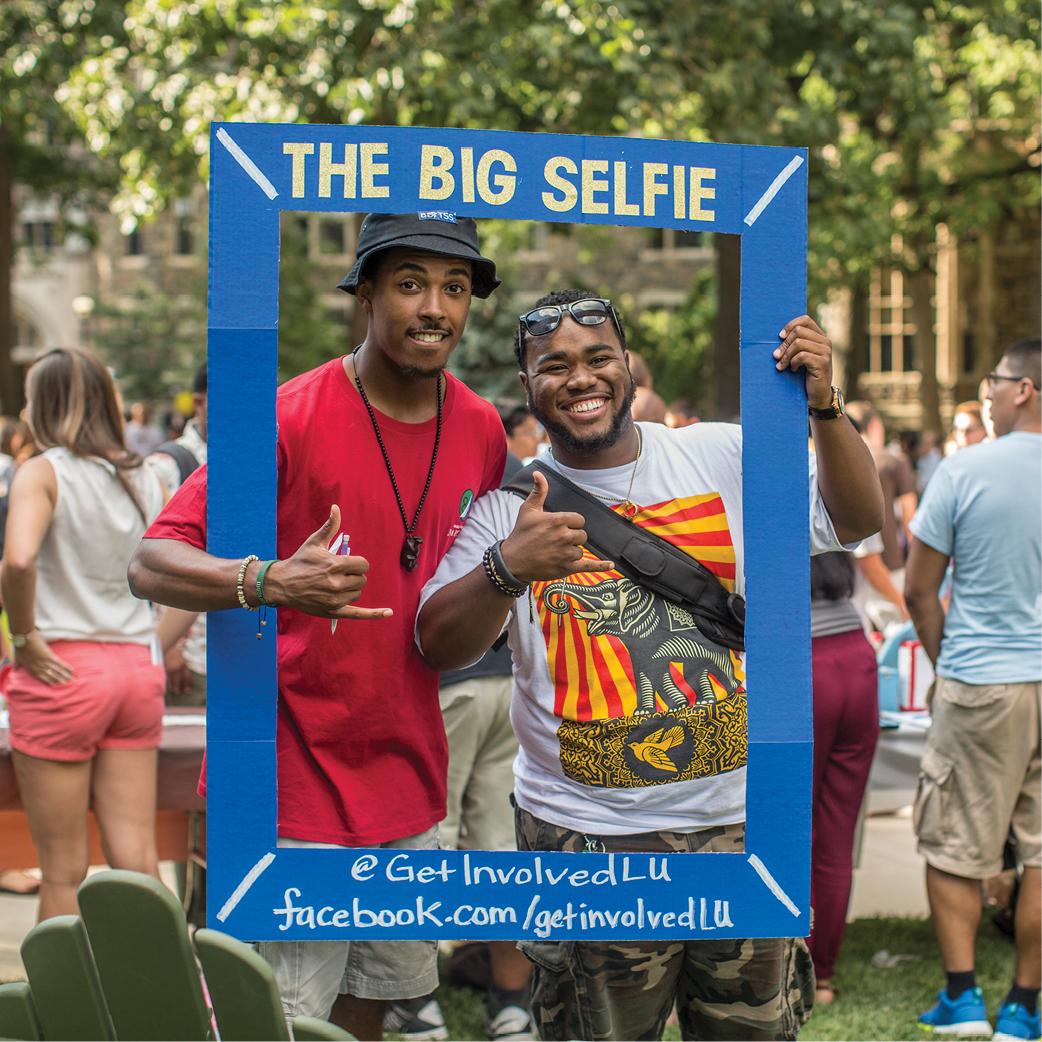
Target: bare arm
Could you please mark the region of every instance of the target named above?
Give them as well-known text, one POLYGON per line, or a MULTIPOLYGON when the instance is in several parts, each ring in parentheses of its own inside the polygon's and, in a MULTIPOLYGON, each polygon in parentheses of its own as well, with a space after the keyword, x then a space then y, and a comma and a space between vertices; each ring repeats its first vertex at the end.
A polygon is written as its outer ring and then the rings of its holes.
POLYGON ((894 584, 889 570, 883 561, 881 554, 875 553, 856 559, 856 564, 861 573, 870 584, 876 592, 899 609, 903 618, 907 619, 909 615, 904 597, 894 584))
POLYGON ((199 612, 186 611, 176 608, 168 607, 163 610, 156 629, 162 651, 166 653, 184 638, 199 615, 199 612))
POLYGON ((919 639, 932 662, 936 664, 942 642, 945 617, 939 594, 950 558, 917 538, 913 537, 905 572, 905 599, 919 639))
POLYGON ((513 598, 499 592, 487 578, 483 566, 479 565, 461 578, 437 591, 422 607, 418 621, 419 643, 423 657, 432 668, 443 671, 459 668, 479 658, 496 640, 514 604, 513 598))
POLYGON ((918 499, 916 492, 910 491, 898 497, 898 506, 900 517, 900 522, 906 538, 910 545, 913 535, 909 527, 916 510, 918 499))
POLYGON ((35 627, 37 559, 41 545, 51 524, 57 500, 57 484, 53 468, 47 460, 39 458, 25 462, 17 472, 10 491, 3 566, 0 584, 12 634, 28 635, 27 643, 14 651, 14 662, 40 680, 52 685, 69 682, 73 674, 68 664, 54 654, 35 627))
POLYGON ((30 632, 35 626, 35 596, 37 555, 52 520, 57 498, 57 486, 53 468, 45 459, 37 458, 27 462, 18 471, 10 491, 2 579, 3 602, 7 611, 12 633, 23 634, 30 632))
MULTIPOLYGON (((460 667, 475 660, 489 648, 500 632, 515 599, 494 588, 480 564, 472 571, 437 591, 421 608, 417 625, 421 652, 430 666, 441 671, 460 667)), ((559 578, 579 572, 602 571, 613 567, 613 562, 583 557, 582 547, 587 538, 582 515, 566 512, 545 512, 543 506, 548 490, 546 478, 537 471, 533 476, 534 488, 522 505, 512 532, 501 544, 503 559, 513 576, 524 583, 559 578)))
MULTIPOLYGON (((352 606, 364 588, 369 561, 358 556, 336 556, 328 553, 328 544, 340 527, 340 509, 334 505, 326 522, 304 542, 292 557, 273 563, 267 573, 264 588, 265 598, 270 604, 287 606, 311 615, 332 618, 377 619, 392 615, 391 608, 361 608, 352 606)), ((128 569, 129 586, 136 596, 190 612, 209 611, 238 607, 237 580, 241 560, 220 558, 175 539, 144 539, 137 549, 128 569)), ((257 606, 256 579, 261 563, 250 563, 242 586, 248 603, 257 606)))
MULTIPOLYGON (((851 424, 843 417, 832 419, 810 419, 817 458, 817 478, 822 497, 841 543, 849 543, 862 539, 880 530, 883 522, 883 496, 877 472, 869 450, 851 424)), ((809 316, 803 315, 788 322, 782 332, 783 342, 774 354, 778 370, 804 368, 809 406, 826 409, 832 400, 832 345, 825 333, 809 316)))

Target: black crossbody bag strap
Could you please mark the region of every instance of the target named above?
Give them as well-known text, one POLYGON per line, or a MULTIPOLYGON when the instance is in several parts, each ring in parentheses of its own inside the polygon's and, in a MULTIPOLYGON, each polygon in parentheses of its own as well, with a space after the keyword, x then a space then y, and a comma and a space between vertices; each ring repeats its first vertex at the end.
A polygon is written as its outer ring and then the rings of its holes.
POLYGON ((162 453, 168 455, 173 459, 178 468, 180 484, 184 483, 187 479, 200 465, 198 460, 193 452, 175 441, 167 441, 156 448, 153 452, 162 453))
POLYGON ((584 517, 589 546, 601 557, 615 562, 616 569, 629 580, 645 587, 688 610, 707 637, 719 644, 744 651, 745 600, 740 595, 728 592, 713 573, 695 559, 658 537, 627 520, 555 470, 535 461, 517 472, 504 489, 524 498, 533 490, 533 472, 538 470, 547 478, 549 488, 545 506, 547 510, 578 512, 584 517))

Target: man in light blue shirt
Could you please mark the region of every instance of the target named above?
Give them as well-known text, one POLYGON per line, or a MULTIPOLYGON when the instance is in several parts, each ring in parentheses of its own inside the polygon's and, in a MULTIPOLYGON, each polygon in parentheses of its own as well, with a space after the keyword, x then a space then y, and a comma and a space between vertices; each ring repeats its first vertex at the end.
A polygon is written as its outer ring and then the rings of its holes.
POLYGON ((987 381, 996 440, 968 448, 945 460, 934 474, 911 526, 914 537, 907 568, 905 596, 916 630, 937 671, 931 723, 921 768, 914 817, 919 846, 927 861, 927 891, 947 982, 934 1007, 919 1017, 920 1027, 940 1033, 991 1034, 987 1010, 974 974, 974 943, 981 912, 980 881, 999 872, 1007 833, 1012 827, 1023 875, 1015 921, 1017 956, 1013 986, 999 1009, 995 1038, 1037 1039, 1041 1035, 1038 1003, 1042 961, 1042 861, 1040 708, 1042 687, 1042 342, 1034 337, 1010 346, 987 381), (954 573, 950 608, 946 617, 938 595, 950 558, 954 573))

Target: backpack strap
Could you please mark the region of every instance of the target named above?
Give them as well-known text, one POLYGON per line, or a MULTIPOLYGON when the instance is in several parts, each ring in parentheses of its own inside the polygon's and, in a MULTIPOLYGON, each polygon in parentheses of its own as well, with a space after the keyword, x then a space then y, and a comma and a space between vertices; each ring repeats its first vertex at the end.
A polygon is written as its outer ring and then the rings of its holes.
POLYGON ((180 479, 179 484, 183 484, 188 477, 201 465, 193 452, 176 441, 168 441, 161 444, 154 452, 167 454, 174 460, 178 468, 180 479))
POLYGON ((745 599, 739 595, 728 592, 716 576, 698 561, 661 538, 630 522, 560 473, 537 460, 517 472, 503 488, 525 499, 534 488, 533 473, 538 470, 546 477, 548 484, 546 510, 577 512, 583 516, 589 545, 603 558, 614 561, 618 571, 629 580, 653 591, 690 612, 705 635, 717 643, 738 650, 744 650, 745 599))

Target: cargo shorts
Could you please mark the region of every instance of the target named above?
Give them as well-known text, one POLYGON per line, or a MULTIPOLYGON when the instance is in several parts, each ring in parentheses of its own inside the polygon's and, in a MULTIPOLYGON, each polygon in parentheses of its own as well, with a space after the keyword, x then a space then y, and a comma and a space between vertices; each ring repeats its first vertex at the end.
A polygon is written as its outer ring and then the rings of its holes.
POLYGON ((920 767, 913 819, 919 850, 932 867, 963 878, 984 879, 1001 872, 1003 848, 1011 827, 1016 840, 1018 858, 1026 868, 1042 865, 1042 742, 1040 738, 1040 707, 1042 683, 974 685, 938 676, 931 704, 932 719, 920 767))
MULTIPOLYGON (((804 939, 767 938, 676 941, 520 941, 518 946, 534 964, 531 1010, 541 1038, 547 1042, 559 1040, 659 1039, 675 1001, 683 1039, 794 1040, 813 1007, 815 982, 812 962, 804 939)), ((693 831, 593 837, 547 823, 518 807, 515 820, 519 850, 679 853, 744 851, 744 823, 693 831)))

